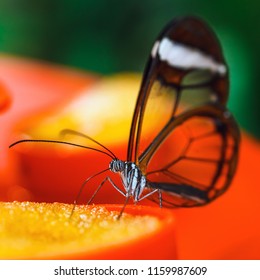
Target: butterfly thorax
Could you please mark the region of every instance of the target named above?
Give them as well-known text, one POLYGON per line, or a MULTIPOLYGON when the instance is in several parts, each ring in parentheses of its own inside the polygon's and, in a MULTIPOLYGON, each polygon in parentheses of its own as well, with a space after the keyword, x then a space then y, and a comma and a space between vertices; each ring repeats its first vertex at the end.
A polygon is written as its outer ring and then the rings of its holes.
POLYGON ((124 161, 117 159, 113 159, 110 163, 109 167, 112 172, 116 173, 120 173, 121 179, 126 192, 126 196, 132 196, 135 202, 139 201, 139 200, 144 189, 146 185, 146 178, 142 173, 140 169, 136 164, 132 162, 124 161))

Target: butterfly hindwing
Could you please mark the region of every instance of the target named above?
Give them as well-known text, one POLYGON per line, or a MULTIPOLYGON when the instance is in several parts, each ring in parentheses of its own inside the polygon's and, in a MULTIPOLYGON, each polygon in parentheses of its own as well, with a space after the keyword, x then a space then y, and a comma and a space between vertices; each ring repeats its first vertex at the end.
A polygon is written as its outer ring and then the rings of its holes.
MULTIPOLYGON (((221 106, 206 105, 202 108, 196 108, 185 113, 171 122, 161 133, 158 137, 158 142, 161 142, 160 146, 156 149, 156 141, 150 146, 150 150, 157 149, 146 170, 146 175, 148 184, 152 189, 156 188, 162 190, 162 198, 163 206, 179 206, 186 207, 206 204, 222 194, 228 187, 236 169, 238 153, 238 147, 239 131, 234 119, 230 113, 221 106)), ((158 200, 158 195, 153 195, 149 199, 158 200)), ((145 152, 141 157, 140 162, 145 161, 145 152)))

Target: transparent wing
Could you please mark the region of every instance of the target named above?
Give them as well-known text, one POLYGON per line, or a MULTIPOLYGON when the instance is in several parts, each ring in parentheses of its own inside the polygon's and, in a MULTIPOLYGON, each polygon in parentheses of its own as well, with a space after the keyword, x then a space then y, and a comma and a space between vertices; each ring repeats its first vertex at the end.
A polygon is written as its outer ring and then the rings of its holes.
POLYGON ((144 73, 140 91, 137 101, 131 127, 128 149, 127 160, 139 163, 139 157, 147 148, 173 116, 176 117, 184 112, 208 103, 225 105, 228 97, 228 78, 227 67, 223 58, 220 46, 215 36, 205 23, 195 18, 188 17, 170 22, 158 37, 154 45, 144 73))
POLYGON ((195 18, 189 17, 170 22, 158 37, 152 49, 145 71, 132 122, 127 159, 136 162, 148 180, 148 192, 155 189, 161 190, 149 197, 156 201, 160 200, 158 194, 162 194, 163 206, 192 206, 205 204, 222 194, 229 186, 235 172, 237 163, 239 139, 239 129, 234 119, 225 107, 228 97, 228 69, 222 54, 220 45, 214 34, 205 23, 195 18), (151 127, 153 132, 147 133, 151 127))
MULTIPOLYGON (((151 189, 155 188, 161 190, 162 194, 162 202, 164 207, 170 207, 177 206, 188 207, 206 204, 222 194, 229 186, 236 169, 238 155, 239 137, 239 130, 237 125, 230 113, 221 106, 213 106, 210 105, 188 111, 177 118, 173 118, 140 158, 140 163, 147 161, 151 153, 153 156, 146 170, 148 184, 151 189)), ((149 198, 155 201, 160 201, 157 193, 149 197, 149 198)))

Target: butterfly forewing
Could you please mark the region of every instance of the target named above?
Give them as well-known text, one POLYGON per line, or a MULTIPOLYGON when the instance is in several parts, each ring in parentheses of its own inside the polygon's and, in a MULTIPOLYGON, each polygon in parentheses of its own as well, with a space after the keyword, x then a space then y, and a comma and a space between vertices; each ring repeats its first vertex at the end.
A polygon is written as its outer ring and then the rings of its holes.
MULTIPOLYGON (((161 189, 163 206, 193 206, 206 203, 218 196, 227 188, 233 176, 237 162, 239 131, 236 122, 225 107, 228 97, 228 69, 222 54, 221 48, 215 36, 205 23, 198 19, 189 17, 173 21, 161 32, 152 49, 145 71, 133 118, 128 149, 128 161, 134 160, 146 176, 151 189, 161 189)), ((156 193, 149 198, 159 200, 158 194, 156 193)))
POLYGON ((220 103, 225 105, 228 97, 228 70, 222 54, 220 46, 216 38, 210 29, 201 21, 195 18, 185 18, 178 20, 172 21, 162 32, 157 39, 152 49, 150 57, 146 67, 133 119, 131 130, 127 157, 129 161, 133 160, 137 162, 140 155, 156 136, 172 116, 176 116, 189 109, 208 103, 220 103), (151 125, 154 125, 153 133, 148 136, 146 132, 151 125))

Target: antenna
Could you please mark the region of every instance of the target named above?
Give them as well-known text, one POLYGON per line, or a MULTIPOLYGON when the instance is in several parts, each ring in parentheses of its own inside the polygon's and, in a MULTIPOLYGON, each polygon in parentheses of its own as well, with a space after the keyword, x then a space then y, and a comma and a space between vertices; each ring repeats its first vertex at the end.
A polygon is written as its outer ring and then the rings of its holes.
POLYGON ((111 158, 114 159, 115 157, 114 158, 113 154, 94 148, 82 145, 69 142, 57 140, 53 140, 39 139, 23 139, 15 142, 10 145, 9 148, 13 148, 12 147, 21 143, 29 142, 44 143, 48 143, 63 144, 78 147, 86 149, 92 150, 105 154, 111 158))
POLYGON ((70 134, 82 137, 87 139, 95 143, 106 150, 107 151, 114 157, 112 158, 117 158, 113 152, 109 149, 96 140, 92 138, 89 136, 77 131, 70 129, 65 129, 60 132, 60 135, 64 137, 66 134, 70 134))

